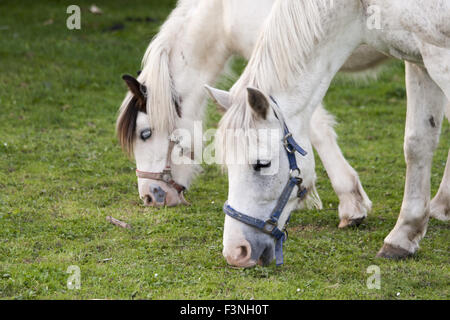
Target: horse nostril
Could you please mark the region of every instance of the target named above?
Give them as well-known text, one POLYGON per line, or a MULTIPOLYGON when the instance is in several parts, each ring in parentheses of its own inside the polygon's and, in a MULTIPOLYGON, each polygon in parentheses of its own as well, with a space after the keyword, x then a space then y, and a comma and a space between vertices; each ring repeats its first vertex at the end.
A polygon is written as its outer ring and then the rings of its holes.
POLYGON ((145 207, 146 206, 151 206, 152 204, 152 199, 150 195, 145 195, 143 199, 145 207))
POLYGON ((224 251, 224 255, 228 263, 233 266, 240 267, 249 267, 254 265, 250 258, 251 256, 251 249, 250 244, 244 242, 239 245, 233 247, 229 247, 224 251))
POLYGON ((238 255, 236 260, 244 260, 248 255, 248 250, 246 246, 240 246, 238 250, 240 249, 240 253, 238 255))

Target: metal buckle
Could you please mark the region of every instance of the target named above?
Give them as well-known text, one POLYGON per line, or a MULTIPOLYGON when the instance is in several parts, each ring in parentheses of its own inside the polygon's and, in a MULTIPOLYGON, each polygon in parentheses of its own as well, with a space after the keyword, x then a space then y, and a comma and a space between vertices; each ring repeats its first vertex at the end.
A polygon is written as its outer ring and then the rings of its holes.
POLYGON ((167 183, 171 181, 172 179, 172 177, 170 169, 167 169, 163 170, 163 171, 161 175, 161 180, 167 183))
POLYGON ((291 138, 292 134, 293 133, 289 133, 283 138, 283 142, 285 150, 289 153, 292 154, 295 152, 295 148, 287 141, 290 136, 291 138))
POLYGON ((278 225, 276 221, 273 221, 269 219, 265 221, 265 225, 263 227, 263 231, 269 234, 271 234, 273 231, 277 226, 278 225), (268 225, 272 227, 269 230, 267 227, 268 225))
POLYGON ((294 169, 290 169, 290 174, 289 172, 290 178, 294 178, 301 179, 300 177, 301 173, 300 169, 298 168, 294 169))

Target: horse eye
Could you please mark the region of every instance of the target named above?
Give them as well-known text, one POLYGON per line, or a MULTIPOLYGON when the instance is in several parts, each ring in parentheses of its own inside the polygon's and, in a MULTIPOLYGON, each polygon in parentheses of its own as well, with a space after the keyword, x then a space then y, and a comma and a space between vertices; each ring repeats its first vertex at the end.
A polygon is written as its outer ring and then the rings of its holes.
POLYGON ((152 133, 153 132, 149 129, 146 129, 142 131, 141 132, 140 136, 143 141, 145 141, 151 137, 152 133))
POLYGON ((253 164, 253 169, 256 171, 260 171, 262 167, 263 168, 269 168, 271 165, 271 161, 263 161, 257 160, 256 164, 253 164))

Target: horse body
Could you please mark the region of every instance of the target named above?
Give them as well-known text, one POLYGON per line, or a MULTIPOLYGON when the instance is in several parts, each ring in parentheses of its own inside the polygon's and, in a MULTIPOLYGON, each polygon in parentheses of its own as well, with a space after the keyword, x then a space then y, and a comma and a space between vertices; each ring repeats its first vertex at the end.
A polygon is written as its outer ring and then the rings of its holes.
MULTIPOLYGON (((234 130, 242 126, 248 130, 279 127, 278 121, 270 110, 275 107, 269 96, 273 96, 282 108, 285 119, 295 138, 307 151, 311 151, 309 135, 310 120, 317 106, 323 98, 334 76, 359 45, 368 44, 389 55, 406 61, 406 70, 408 101, 404 148, 407 168, 404 200, 397 224, 385 240, 385 244, 378 254, 383 257, 402 258, 415 253, 425 232, 430 214, 430 177, 432 156, 438 141, 445 107, 448 103, 450 78, 448 71, 450 56, 446 41, 441 41, 449 26, 448 20, 437 19, 439 7, 449 7, 445 1, 434 0, 435 11, 426 9, 428 14, 423 18, 421 10, 429 5, 419 1, 336 0, 332 2, 325 0, 287 0, 277 2, 272 10, 246 69, 231 91, 229 110, 222 119, 219 129, 220 137, 227 130, 234 130), (368 10, 374 6, 381 11, 382 27, 375 30, 367 27, 368 10), (408 7, 408 21, 401 18, 401 9, 408 7)), ((280 188, 290 176, 283 147, 279 146, 278 154, 280 166, 278 174, 268 177, 259 175, 248 165, 229 164, 229 205, 239 211, 262 220, 267 219, 280 194, 280 188), (263 195, 257 190, 264 190, 263 195)), ((274 252, 274 241, 270 236, 227 216, 224 231, 224 253, 229 263, 239 266, 247 266, 255 264, 264 252, 274 252)), ((298 157, 304 187, 311 188, 314 178, 314 160, 310 153, 305 157, 298 157)), ((448 175, 445 176, 433 208, 449 213, 448 175)), ((281 231, 298 199, 292 194, 277 226, 281 231)), ((228 142, 222 139, 218 143, 222 153, 226 155, 228 142)), ((247 148, 246 141, 237 141, 238 147, 243 153, 247 148)))
MULTIPOLYGON (((136 113, 134 121, 129 118, 133 115, 132 94, 128 93, 121 107, 118 121, 119 135, 127 135, 124 147, 134 153, 138 170, 146 172, 160 172, 165 169, 170 135, 177 128, 193 134, 195 122, 203 119, 206 101, 202 84, 214 82, 226 64, 227 60, 234 54, 249 58, 257 40, 259 32, 272 7, 274 0, 256 1, 252 0, 238 1, 200 1, 184 0, 179 3, 148 48, 143 61, 143 69, 137 80, 147 86, 150 93, 146 103, 148 107, 136 113), (139 138, 140 133, 151 128, 152 132, 151 138, 145 141, 139 138), (180 105, 180 117, 176 111, 176 102, 180 105), (126 121, 135 128, 120 125, 126 121)), ((320 105, 313 116, 309 134, 331 180, 334 189, 340 199, 339 212, 342 228, 364 218, 371 207, 371 203, 363 189, 356 172, 344 158, 336 141, 336 135, 333 128, 334 120, 320 105)), ((361 71, 374 66, 385 60, 386 56, 364 46, 356 51, 341 69, 347 71, 361 71)), ((139 177, 138 181, 140 197, 147 203, 154 205, 149 191, 151 186, 163 189, 167 194, 171 194, 172 201, 165 201, 165 205, 176 205, 184 202, 181 196, 177 198, 173 190, 162 182, 139 177)), ((195 173, 199 171, 198 165, 172 164, 173 177, 179 184, 188 187, 195 173)), ((193 149, 190 139, 185 139, 175 146, 188 152, 193 149)), ((315 204, 321 206, 318 196, 312 197, 318 199, 315 204)))

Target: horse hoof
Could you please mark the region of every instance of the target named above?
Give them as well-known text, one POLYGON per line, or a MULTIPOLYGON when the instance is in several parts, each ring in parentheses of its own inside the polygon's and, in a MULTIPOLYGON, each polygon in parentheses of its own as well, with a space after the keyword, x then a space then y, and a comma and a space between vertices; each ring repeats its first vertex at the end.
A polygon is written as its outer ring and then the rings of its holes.
POLYGON ((398 260, 407 258, 413 256, 414 253, 412 253, 406 250, 399 247, 395 247, 389 244, 384 244, 383 246, 377 254, 376 257, 380 258, 393 259, 398 260))
POLYGON ((349 219, 345 218, 340 221, 338 228, 343 229, 343 228, 352 227, 356 227, 360 225, 365 218, 364 216, 363 218, 351 219, 349 219))

